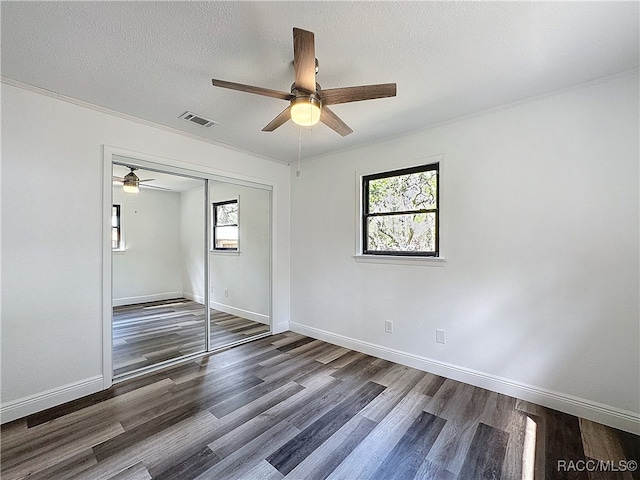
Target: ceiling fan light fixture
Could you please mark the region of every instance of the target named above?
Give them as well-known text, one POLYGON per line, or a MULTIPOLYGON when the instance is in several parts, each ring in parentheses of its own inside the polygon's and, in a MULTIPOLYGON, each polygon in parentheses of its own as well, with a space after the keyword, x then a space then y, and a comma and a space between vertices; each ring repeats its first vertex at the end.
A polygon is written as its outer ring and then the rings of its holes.
POLYGON ((125 182, 123 185, 123 191, 126 193, 138 193, 139 191, 139 187, 136 183, 130 182, 125 182))
POLYGON ((321 102, 313 96, 303 96, 294 98, 291 102, 290 111, 292 121, 297 124, 303 126, 312 126, 318 123, 320 119, 321 109, 321 102))
POLYGON ((123 185, 123 191, 127 193, 139 193, 139 179, 135 173, 132 167, 131 170, 124 178, 123 185))
POLYGON ((313 126, 320 121, 343 137, 353 132, 328 106, 344 103, 348 103, 396 96, 396 84, 392 83, 336 88, 322 90, 316 80, 316 75, 319 69, 319 64, 315 54, 315 33, 298 28, 293 28, 293 54, 294 81, 289 93, 277 90, 232 82, 216 79, 212 79, 213 86, 289 101, 290 105, 266 125, 261 131, 272 132, 290 120, 301 126, 313 126))

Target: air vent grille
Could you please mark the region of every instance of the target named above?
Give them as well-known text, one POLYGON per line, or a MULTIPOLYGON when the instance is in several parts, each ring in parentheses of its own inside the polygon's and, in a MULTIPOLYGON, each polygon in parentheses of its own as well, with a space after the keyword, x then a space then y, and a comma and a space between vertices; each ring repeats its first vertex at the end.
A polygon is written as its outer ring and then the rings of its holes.
POLYGON ((194 123, 203 127, 208 128, 218 123, 214 121, 188 111, 184 113, 178 117, 188 121, 194 123))

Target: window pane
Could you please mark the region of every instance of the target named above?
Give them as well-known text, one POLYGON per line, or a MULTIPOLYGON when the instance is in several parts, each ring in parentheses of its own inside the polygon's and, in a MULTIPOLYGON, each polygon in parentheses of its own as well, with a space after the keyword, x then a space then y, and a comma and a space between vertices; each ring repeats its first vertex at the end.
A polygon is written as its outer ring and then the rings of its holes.
POLYGON ((120 222, 120 205, 112 205, 112 248, 117 250, 122 248, 120 222))
POLYGON ((216 205, 216 225, 237 225, 238 221, 238 202, 228 204, 220 205, 216 205))
POLYGON ((432 212, 430 213, 395 215, 368 217, 368 242, 367 247, 369 251, 383 251, 436 252, 436 228, 435 224, 436 214, 432 212))
POLYGON ((119 226, 119 209, 117 206, 113 206, 112 209, 112 227, 116 227, 119 226))
POLYGON ((221 226, 215 228, 215 248, 233 249, 237 249, 238 245, 238 226, 221 226))
POLYGON ((117 228, 112 228, 112 249, 117 249, 120 247, 119 242, 119 229, 117 228))
POLYGON ((435 209, 437 204, 437 171, 427 171, 378 179, 369 181, 369 213, 376 213, 406 211, 421 209, 435 209))

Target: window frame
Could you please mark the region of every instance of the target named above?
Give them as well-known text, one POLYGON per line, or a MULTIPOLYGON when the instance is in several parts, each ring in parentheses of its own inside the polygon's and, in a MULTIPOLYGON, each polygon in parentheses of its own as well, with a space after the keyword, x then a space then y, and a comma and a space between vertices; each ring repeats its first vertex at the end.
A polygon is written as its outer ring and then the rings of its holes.
POLYGON ((211 251, 213 252, 240 253, 240 206, 239 197, 230 199, 212 202, 211 225, 212 230, 211 235, 211 251), (238 238, 236 247, 217 247, 216 244, 217 237, 216 233, 219 226, 234 226, 237 228, 238 238), (237 224, 221 225, 217 225, 217 207, 231 204, 237 204, 237 224))
POLYGON ((363 175, 360 176, 360 187, 361 191, 360 204, 360 253, 355 257, 366 258, 385 257, 390 258, 435 259, 442 259, 442 254, 440 242, 441 208, 440 188, 441 178, 441 168, 440 161, 436 161, 419 165, 363 175), (413 214, 418 213, 435 213, 435 250, 431 252, 426 251, 368 250, 368 219, 377 216, 391 216, 413 214), (374 180, 432 171, 436 171, 436 203, 435 208, 410 210, 395 212, 387 212, 369 213, 369 183, 374 180))
POLYGON ((111 249, 115 252, 124 251, 124 242, 122 228, 122 209, 120 204, 112 204, 111 227, 111 236, 112 242, 111 249), (113 232, 116 228, 118 239, 118 246, 113 248, 113 232), (113 211, 114 207, 116 210, 117 225, 115 227, 113 224, 113 211))

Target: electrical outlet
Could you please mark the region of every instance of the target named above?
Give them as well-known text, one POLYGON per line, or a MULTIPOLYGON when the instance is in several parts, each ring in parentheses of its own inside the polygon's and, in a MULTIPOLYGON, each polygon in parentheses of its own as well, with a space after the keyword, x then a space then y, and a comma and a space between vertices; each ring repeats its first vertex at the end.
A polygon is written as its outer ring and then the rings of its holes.
POLYGON ((436 343, 445 344, 445 330, 437 329, 436 330, 436 343))
POLYGON ((389 320, 385 320, 385 332, 388 333, 393 333, 393 322, 389 320))
POLYGON ((227 297, 229 296, 229 292, 228 289, 225 289, 224 292, 224 296, 227 297))

